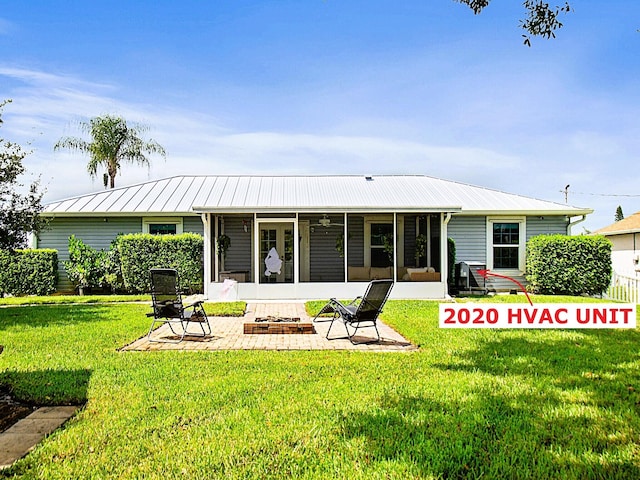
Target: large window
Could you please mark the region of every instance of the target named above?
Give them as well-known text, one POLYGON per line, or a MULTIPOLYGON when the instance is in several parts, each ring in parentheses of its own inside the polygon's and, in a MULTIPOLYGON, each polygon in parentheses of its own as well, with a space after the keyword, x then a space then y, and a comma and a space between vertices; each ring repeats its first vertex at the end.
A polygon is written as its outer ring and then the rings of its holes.
POLYGON ((524 266, 524 252, 525 226, 524 219, 502 219, 494 218, 488 220, 489 268, 494 269, 523 270, 524 266))

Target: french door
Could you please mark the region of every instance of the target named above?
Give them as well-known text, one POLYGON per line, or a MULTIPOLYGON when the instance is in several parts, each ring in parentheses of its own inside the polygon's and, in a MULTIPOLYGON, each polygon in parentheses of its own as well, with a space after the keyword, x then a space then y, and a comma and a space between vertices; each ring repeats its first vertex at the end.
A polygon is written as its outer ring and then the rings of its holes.
POLYGON ((294 226, 293 222, 286 222, 278 223, 266 222, 260 224, 258 234, 259 247, 258 266, 260 283, 294 283, 294 226))

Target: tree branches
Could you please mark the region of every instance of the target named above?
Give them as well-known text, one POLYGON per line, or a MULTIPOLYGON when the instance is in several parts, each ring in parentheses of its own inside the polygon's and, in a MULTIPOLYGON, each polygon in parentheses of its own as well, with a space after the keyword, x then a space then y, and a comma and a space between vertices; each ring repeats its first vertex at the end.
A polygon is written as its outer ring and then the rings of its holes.
MULTIPOLYGON (((524 39, 524 44, 530 47, 531 43, 530 35, 546 38, 555 38, 555 31, 562 28, 563 24, 559 19, 559 15, 568 13, 573 10, 567 0, 563 5, 552 7, 546 2, 542 0, 523 0, 523 7, 525 8, 526 16, 524 20, 520 20, 520 26, 528 33, 522 35, 524 39)), ((476 14, 481 13, 483 9, 489 5, 490 0, 453 0, 459 3, 466 5, 476 14)))

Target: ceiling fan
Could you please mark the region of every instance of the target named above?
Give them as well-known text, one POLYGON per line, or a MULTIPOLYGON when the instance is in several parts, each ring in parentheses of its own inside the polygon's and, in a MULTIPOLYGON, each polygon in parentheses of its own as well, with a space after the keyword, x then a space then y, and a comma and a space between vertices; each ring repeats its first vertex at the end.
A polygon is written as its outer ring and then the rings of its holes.
POLYGON ((327 228, 331 226, 344 226, 344 224, 331 222, 330 218, 325 214, 323 214, 322 218, 319 219, 317 224, 313 225, 316 226, 321 226, 327 228))

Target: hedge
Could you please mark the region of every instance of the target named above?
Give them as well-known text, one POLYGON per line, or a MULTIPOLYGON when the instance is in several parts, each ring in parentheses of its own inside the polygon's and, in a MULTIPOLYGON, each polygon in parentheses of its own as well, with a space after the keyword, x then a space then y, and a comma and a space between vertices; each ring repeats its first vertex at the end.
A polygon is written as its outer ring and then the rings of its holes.
POLYGON ((26 249, 12 251, 0 250, 0 294, 23 295, 48 295, 55 292, 58 276, 58 255, 56 250, 48 249, 26 249))
POLYGON ((181 284, 181 290, 191 293, 198 293, 203 291, 203 250, 204 242, 202 236, 194 233, 186 233, 177 235, 130 234, 119 236, 115 243, 118 250, 125 289, 131 293, 145 293, 151 290, 149 270, 153 268, 175 268, 178 272, 181 284))
POLYGON ((526 277, 528 282, 528 289, 534 293, 547 294, 576 295, 595 295, 600 294, 606 290, 610 284, 612 272, 611 257, 612 243, 603 236, 540 235, 532 238, 527 242, 526 277))

